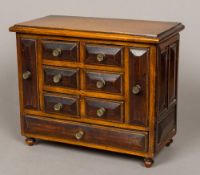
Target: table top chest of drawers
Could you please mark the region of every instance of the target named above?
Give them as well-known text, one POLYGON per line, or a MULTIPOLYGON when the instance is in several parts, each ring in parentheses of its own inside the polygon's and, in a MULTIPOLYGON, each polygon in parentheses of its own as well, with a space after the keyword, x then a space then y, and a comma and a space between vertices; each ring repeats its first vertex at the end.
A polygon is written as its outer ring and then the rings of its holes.
POLYGON ((48 16, 39 19, 17 24, 11 27, 10 31, 16 32, 17 40, 19 83, 21 126, 22 135, 26 137, 27 144, 33 145, 36 139, 48 140, 83 146, 144 157, 145 167, 152 166, 154 156, 166 145, 170 144, 176 132, 177 92, 177 82, 179 39, 179 32, 185 27, 180 23, 114 19, 56 16, 48 16))

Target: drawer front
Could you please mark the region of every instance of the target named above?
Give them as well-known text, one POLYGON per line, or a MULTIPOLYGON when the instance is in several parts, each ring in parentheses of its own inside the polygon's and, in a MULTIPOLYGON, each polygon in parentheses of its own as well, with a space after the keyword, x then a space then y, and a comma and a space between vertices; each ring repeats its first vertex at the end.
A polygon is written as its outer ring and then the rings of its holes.
POLYGON ((121 94, 123 93, 122 84, 123 86, 123 81, 122 74, 114 73, 95 72, 92 71, 85 71, 85 89, 87 90, 98 91, 102 92, 115 93, 121 94))
POLYGON ((147 126, 148 122, 148 96, 149 92, 148 88, 149 64, 149 49, 147 48, 131 48, 129 51, 129 68, 130 72, 129 73, 130 77, 129 83, 130 81, 130 91, 131 89, 130 96, 130 123, 136 125, 147 126))
POLYGON ((85 50, 85 63, 88 64, 104 65, 113 66, 122 66, 123 64, 123 49, 122 47, 114 46, 99 45, 95 45, 87 44, 85 50))
POLYGON ((85 117, 91 118, 108 121, 117 122, 123 122, 123 102, 112 101, 108 100, 100 99, 90 98, 86 98, 85 101, 85 117))
POLYGON ((78 117, 79 115, 79 97, 75 96, 67 95, 59 95, 55 94, 45 93, 44 96, 44 108, 45 112, 50 113, 54 113, 64 115, 69 115, 73 117, 78 117))
POLYGON ((53 138, 67 140, 80 143, 84 143, 104 146, 123 149, 124 150, 134 150, 144 152, 148 151, 147 150, 148 138, 148 134, 144 132, 123 130, 121 129, 112 129, 107 127, 103 127, 92 125, 83 124, 72 122, 62 121, 51 119, 28 116, 25 116, 25 127, 24 129, 26 134, 34 134, 48 137, 53 138))
POLYGON ((39 105, 38 90, 37 80, 36 55, 36 40, 32 39, 25 39, 21 38, 23 39, 18 39, 19 49, 19 66, 21 61, 21 71, 19 70, 20 73, 22 70, 22 74, 19 74, 19 79, 22 80, 22 87, 23 95, 22 93, 23 99, 23 106, 24 108, 35 109, 39 109, 39 105))
POLYGON ((44 59, 52 60, 65 61, 78 61, 79 54, 78 49, 78 43, 74 42, 70 42, 56 41, 42 41, 42 55, 44 59))
POLYGON ((44 67, 44 84, 48 86, 53 86, 67 88, 72 88, 76 89, 79 88, 79 70, 77 69, 62 68, 44 67))

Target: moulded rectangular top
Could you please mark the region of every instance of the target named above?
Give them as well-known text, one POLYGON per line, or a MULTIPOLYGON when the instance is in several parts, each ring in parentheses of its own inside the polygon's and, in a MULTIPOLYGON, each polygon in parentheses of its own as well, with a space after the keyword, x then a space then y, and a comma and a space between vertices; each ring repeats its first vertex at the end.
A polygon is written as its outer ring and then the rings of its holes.
POLYGON ((39 34, 46 35, 67 36, 74 37, 89 38, 104 39, 141 42, 156 43, 160 42, 163 39, 177 33, 181 31, 185 27, 181 23, 175 22, 148 21, 141 20, 121 19, 101 18, 85 17, 67 16, 63 16, 52 15, 44 17, 25 22, 19 23, 11 27, 10 26, 10 31, 21 33, 39 34))

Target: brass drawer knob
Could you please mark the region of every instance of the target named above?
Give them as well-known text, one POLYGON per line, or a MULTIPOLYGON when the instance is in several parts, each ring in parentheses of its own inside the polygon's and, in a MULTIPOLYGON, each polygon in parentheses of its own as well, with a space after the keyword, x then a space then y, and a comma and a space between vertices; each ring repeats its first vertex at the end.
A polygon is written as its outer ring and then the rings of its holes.
POLYGON ((103 54, 97 54, 97 60, 98 62, 102 62, 104 59, 105 55, 103 54))
POLYGON ((139 85, 135 85, 134 87, 133 85, 132 92, 132 93, 136 95, 140 93, 141 91, 141 86, 139 85))
POLYGON ((52 55, 55 57, 59 57, 57 56, 61 55, 62 51, 60 48, 57 48, 52 51, 52 55))
POLYGON ((106 110, 106 109, 102 107, 103 108, 99 108, 97 111, 97 116, 100 117, 101 117, 105 114, 106 110))
POLYGON ((57 74, 53 76, 53 82, 55 83, 59 83, 61 81, 62 77, 62 75, 61 74, 57 74))
POLYGON ((84 132, 83 131, 79 131, 75 134, 75 138, 78 140, 79 140, 84 136, 84 132))
POLYGON ((25 71, 27 72, 24 72, 22 76, 24 80, 26 80, 30 78, 31 76, 31 72, 29 71, 25 71))
POLYGON ((63 109, 63 104, 62 103, 58 103, 54 105, 54 111, 57 111, 55 112, 61 111, 62 107, 63 109))
POLYGON ((104 80, 99 80, 96 82, 96 86, 99 90, 100 89, 104 87, 106 83, 104 80))

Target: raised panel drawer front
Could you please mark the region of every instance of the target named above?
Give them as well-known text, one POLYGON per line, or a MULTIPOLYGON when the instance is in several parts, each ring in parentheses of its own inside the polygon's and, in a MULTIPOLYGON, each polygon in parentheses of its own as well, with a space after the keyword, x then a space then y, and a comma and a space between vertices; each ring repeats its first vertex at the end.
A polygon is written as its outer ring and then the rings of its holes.
POLYGON ((66 95, 62 95, 47 93, 45 93, 44 96, 44 109, 46 113, 52 113, 64 115, 75 117, 78 117, 79 115, 79 98, 78 96, 66 95))
POLYGON ((118 101, 114 101, 101 99, 89 98, 85 98, 85 117, 101 120, 116 122, 123 122, 123 109, 124 111, 123 104, 124 106, 123 102, 118 101))
POLYGON ((42 41, 42 57, 45 59, 51 60, 64 61, 78 61, 79 53, 78 48, 78 43, 74 42, 55 41, 54 41, 42 41))
POLYGON ((139 125, 146 126, 148 121, 148 85, 149 65, 149 49, 147 48, 130 48, 129 53, 129 66, 130 72, 129 70, 130 78, 130 123, 135 125, 139 125))
POLYGON ((113 66, 122 66, 123 64, 123 59, 124 61, 123 54, 123 48, 118 46, 110 46, 102 45, 86 44, 85 53, 85 63, 88 64, 104 65, 113 66))
POLYGON ((33 109, 38 109, 39 107, 38 94, 37 79, 36 60, 36 40, 32 39, 26 39, 23 38, 19 39, 20 50, 21 68, 19 69, 22 69, 22 74, 19 74, 19 79, 22 80, 23 100, 23 106, 24 108, 33 109))
POLYGON ((96 91, 100 92, 113 93, 122 94, 123 92, 123 80, 122 75, 124 74, 116 73, 101 72, 89 71, 84 71, 85 75, 85 89, 88 90, 96 91))
POLYGON ((45 66, 44 69, 44 84, 48 86, 62 87, 65 88, 73 88, 75 89, 79 88, 79 69, 63 68, 51 67, 45 66))
POLYGON ((84 143, 88 144, 97 145, 116 148, 120 148, 120 149, 133 151, 135 150, 143 152, 147 151, 148 138, 148 134, 146 132, 132 131, 99 126, 83 124, 72 122, 62 121, 51 119, 28 116, 25 116, 25 134, 31 134, 40 135, 48 138, 52 138, 70 141, 74 143, 84 143))

